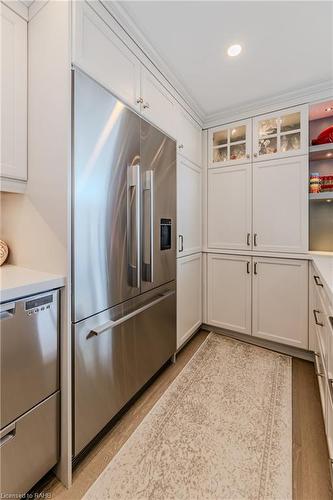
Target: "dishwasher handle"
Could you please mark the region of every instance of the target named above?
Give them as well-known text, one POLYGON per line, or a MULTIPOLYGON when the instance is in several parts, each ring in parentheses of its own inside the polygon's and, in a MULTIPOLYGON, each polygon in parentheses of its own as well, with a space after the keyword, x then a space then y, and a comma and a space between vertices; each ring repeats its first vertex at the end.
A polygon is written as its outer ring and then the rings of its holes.
POLYGON ((149 303, 122 317, 115 321, 111 320, 103 324, 102 325, 91 330, 87 336, 87 340, 88 339, 94 336, 98 336, 105 331, 120 325, 121 324, 141 313, 152 307, 156 305, 167 298, 175 294, 175 290, 164 293, 156 299, 149 303))
POLYGON ((0 319, 7 319, 12 318, 15 314, 15 302, 12 302, 8 303, 0 304, 0 319))

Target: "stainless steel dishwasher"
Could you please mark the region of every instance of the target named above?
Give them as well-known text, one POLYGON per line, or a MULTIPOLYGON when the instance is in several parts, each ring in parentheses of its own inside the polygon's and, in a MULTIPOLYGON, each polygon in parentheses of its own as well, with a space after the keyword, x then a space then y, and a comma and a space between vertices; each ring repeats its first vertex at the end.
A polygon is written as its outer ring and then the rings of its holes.
POLYGON ((1 495, 16 494, 24 494, 47 472, 57 463, 59 454, 59 290, 53 290, 48 292, 0 304, 1 327, 0 332, 1 365, 0 460, 0 473, 1 495))

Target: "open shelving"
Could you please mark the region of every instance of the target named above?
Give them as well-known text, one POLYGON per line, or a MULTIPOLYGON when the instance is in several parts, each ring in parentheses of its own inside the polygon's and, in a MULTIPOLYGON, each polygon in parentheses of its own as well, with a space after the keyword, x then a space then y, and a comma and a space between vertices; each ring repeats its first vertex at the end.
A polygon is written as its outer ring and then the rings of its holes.
POLYGON ((333 159, 333 143, 327 143, 329 144, 324 144, 312 146, 310 146, 309 151, 309 160, 312 161, 316 161, 333 159))

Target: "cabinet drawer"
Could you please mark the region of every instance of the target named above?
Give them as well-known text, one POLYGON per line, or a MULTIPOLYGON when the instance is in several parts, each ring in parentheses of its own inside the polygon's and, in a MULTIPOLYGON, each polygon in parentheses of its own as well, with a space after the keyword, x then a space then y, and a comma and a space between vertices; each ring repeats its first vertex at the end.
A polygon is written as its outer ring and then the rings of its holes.
POLYGON ((0 470, 1 494, 24 494, 55 465, 58 460, 59 454, 59 393, 56 393, 24 415, 13 423, 4 428, 1 432, 0 451, 0 470))

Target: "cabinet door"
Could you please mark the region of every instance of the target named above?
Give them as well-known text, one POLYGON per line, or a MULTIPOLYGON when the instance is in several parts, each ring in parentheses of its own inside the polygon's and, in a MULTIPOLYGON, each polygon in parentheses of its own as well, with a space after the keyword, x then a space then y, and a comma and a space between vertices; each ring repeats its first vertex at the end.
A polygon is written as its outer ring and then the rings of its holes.
POLYGON ((251 119, 240 121, 211 129, 208 132, 208 157, 209 167, 219 167, 244 163, 248 163, 251 157, 252 130, 251 123, 251 119))
POLYGON ((107 88, 116 96, 138 110, 140 110, 140 62, 135 56, 109 27, 95 12, 86 2, 73 2, 74 16, 73 43, 73 62, 88 74, 107 88))
POLYGON ((308 147, 308 106, 304 105, 279 111, 272 113, 255 117, 253 120, 253 151, 254 161, 266 160, 274 158, 278 158, 306 154, 308 147))
POLYGON ((202 321, 202 258, 201 253, 192 255, 177 259, 177 349, 200 327, 202 321))
POLYGON ((307 157, 288 158, 257 163, 253 165, 253 222, 254 244, 257 250, 283 252, 306 252, 308 248, 308 174, 307 157))
POLYGON ((191 161, 201 167, 202 161, 202 149, 201 129, 183 109, 178 106, 177 117, 177 130, 178 150, 180 154, 191 161))
POLYGON ((12 179, 27 180, 27 22, 1 3, 1 56, 2 60, 1 75, 1 176, 12 179))
POLYGON ((172 137, 176 138, 175 119, 176 114, 175 107, 175 102, 173 98, 169 93, 155 77, 155 76, 146 69, 142 68, 141 75, 141 96, 143 100, 141 108, 143 116, 172 137))
POLYGON ((224 255, 208 254, 207 292, 208 312, 208 323, 211 325, 247 334, 251 334, 251 257, 224 255))
POLYGON ((251 186, 251 165, 241 165, 233 167, 224 167, 217 169, 209 169, 208 176, 208 247, 212 249, 216 248, 233 249, 251 249, 251 224, 252 200, 251 195, 252 191, 251 186))
POLYGON ((303 260, 259 258, 254 257, 253 272, 252 332, 255 336, 305 349, 308 349, 308 262, 303 260))
POLYGON ((185 255, 196 253, 201 251, 202 239, 202 173, 201 169, 178 154, 177 167, 177 219, 178 241, 178 256, 181 257, 185 255))

